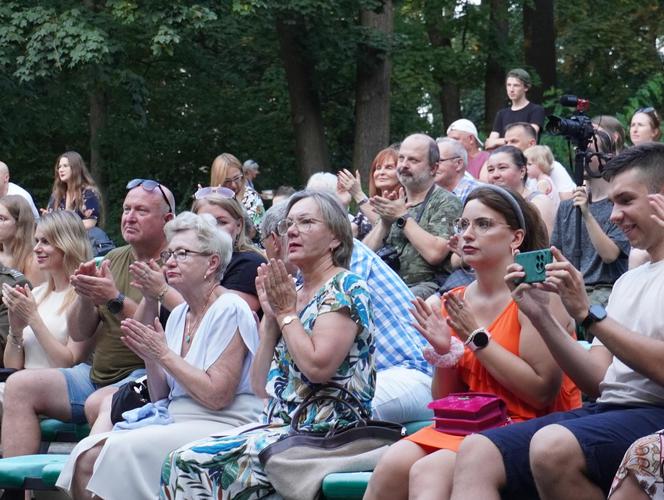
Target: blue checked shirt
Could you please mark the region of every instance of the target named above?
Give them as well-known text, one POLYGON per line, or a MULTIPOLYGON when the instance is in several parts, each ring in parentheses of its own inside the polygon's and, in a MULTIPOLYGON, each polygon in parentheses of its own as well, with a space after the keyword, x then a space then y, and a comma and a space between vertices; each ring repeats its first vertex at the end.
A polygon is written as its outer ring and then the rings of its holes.
POLYGON ((466 201, 466 199, 472 190, 476 188, 481 186, 481 183, 472 177, 470 174, 466 173, 461 179, 457 185, 451 192, 458 197, 463 205, 466 201))
POLYGON ((378 371, 396 366, 414 369, 430 375, 433 371, 422 355, 422 348, 429 344, 411 324, 414 320, 409 311, 414 296, 401 278, 370 249, 355 238, 350 267, 350 271, 358 275, 368 283, 374 315, 376 350, 376 366, 378 371))

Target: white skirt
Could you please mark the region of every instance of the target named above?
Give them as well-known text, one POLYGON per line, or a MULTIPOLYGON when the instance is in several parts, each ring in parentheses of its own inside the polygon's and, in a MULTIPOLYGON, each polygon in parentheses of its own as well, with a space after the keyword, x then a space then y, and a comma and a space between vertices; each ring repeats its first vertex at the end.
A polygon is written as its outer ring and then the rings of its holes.
POLYGON ((90 492, 106 500, 149 499, 158 498, 162 464, 170 452, 192 441, 257 421, 262 410, 262 401, 254 395, 237 395, 232 405, 219 411, 211 411, 189 398, 177 398, 169 403, 169 412, 175 422, 167 425, 151 425, 137 429, 116 431, 92 435, 79 442, 72 452, 58 480, 56 485, 70 494, 76 461, 80 455, 105 440, 103 447, 94 465, 93 474, 87 486, 90 492))

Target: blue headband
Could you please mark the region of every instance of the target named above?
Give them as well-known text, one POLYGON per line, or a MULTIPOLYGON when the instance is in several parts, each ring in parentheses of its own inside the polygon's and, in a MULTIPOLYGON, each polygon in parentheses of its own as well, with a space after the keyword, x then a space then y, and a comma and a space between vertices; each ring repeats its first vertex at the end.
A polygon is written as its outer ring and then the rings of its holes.
POLYGON ((510 192, 499 186, 492 184, 483 184, 475 189, 487 188, 499 194, 509 203, 513 210, 517 218, 519 225, 521 229, 526 230, 526 225, 524 215, 522 210, 515 198, 510 192))

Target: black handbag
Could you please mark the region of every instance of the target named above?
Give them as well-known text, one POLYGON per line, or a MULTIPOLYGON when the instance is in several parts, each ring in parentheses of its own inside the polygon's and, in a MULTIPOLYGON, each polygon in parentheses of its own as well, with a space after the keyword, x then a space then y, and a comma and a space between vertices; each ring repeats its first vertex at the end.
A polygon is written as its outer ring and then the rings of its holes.
POLYGON ((143 406, 151 401, 147 384, 147 376, 143 376, 136 380, 122 385, 112 398, 111 411, 111 420, 113 424, 124 420, 122 414, 127 411, 143 406))
POLYGON ((389 446, 406 435, 406 429, 400 424, 391 422, 372 420, 357 398, 344 388, 336 384, 328 384, 315 388, 297 408, 293 414, 290 431, 276 442, 269 445, 260 452, 258 457, 268 479, 278 493, 286 500, 309 500, 319 497, 323 479, 328 474, 336 472, 357 472, 373 470, 379 459, 389 446), (300 430, 299 421, 304 410, 310 405, 321 401, 333 401, 349 408, 356 419, 351 425, 339 429, 333 427, 326 433, 300 430), (341 391, 349 399, 344 399, 330 395, 317 395, 322 389, 333 388, 341 391))

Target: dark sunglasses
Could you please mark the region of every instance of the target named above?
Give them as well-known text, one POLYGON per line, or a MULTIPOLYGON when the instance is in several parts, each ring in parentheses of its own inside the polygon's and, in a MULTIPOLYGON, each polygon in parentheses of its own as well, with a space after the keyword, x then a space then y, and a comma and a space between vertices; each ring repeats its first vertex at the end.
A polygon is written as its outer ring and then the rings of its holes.
POLYGON ((146 179, 141 179, 137 178, 129 181, 126 187, 127 190, 130 190, 140 186, 147 192, 152 192, 158 188, 161 194, 169 209, 169 213, 174 213, 174 207, 173 207, 160 183, 154 180, 146 179))

